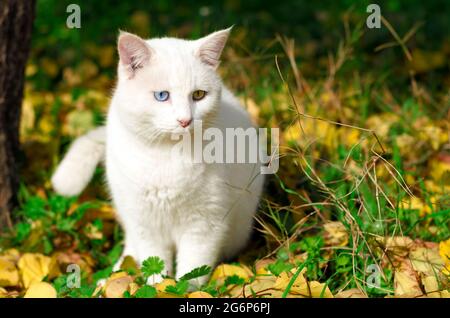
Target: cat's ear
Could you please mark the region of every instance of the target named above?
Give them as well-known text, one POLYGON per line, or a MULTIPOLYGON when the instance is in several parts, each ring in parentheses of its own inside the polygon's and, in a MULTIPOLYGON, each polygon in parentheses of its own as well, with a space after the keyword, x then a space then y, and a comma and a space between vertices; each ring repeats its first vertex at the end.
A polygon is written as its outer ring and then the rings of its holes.
POLYGON ((223 30, 217 31, 202 38, 198 40, 197 56, 202 60, 202 62, 215 68, 219 65, 221 53, 227 41, 229 35, 231 31, 232 27, 223 30))
POLYGON ((118 42, 118 51, 120 59, 120 63, 124 66, 126 70, 129 74, 130 78, 134 75, 136 71, 144 66, 150 59, 152 53, 151 49, 143 39, 136 35, 122 31, 120 31, 118 42))

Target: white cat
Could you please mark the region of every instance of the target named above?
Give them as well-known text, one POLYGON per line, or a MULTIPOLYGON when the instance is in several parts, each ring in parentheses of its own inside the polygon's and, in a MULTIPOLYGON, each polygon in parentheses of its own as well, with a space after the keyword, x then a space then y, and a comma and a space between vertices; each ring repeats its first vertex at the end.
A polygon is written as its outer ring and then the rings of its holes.
MULTIPOLYGON (((173 133, 188 133, 193 131, 193 120, 202 120, 203 128, 214 127, 220 129, 241 127, 245 129, 252 126, 249 116, 229 90, 224 87, 216 71, 222 51, 231 29, 226 29, 193 41, 171 38, 159 38, 146 41, 134 35, 122 32, 117 40, 120 59, 118 67, 118 82, 108 111, 106 127, 100 127, 77 139, 72 146, 52 177, 52 185, 58 193, 69 196, 79 194, 90 180, 98 162, 105 158, 107 181, 117 213, 117 217, 125 232, 125 244, 122 257, 116 265, 117 270, 124 256, 129 255, 140 263, 150 256, 158 256, 165 262, 165 274, 174 275, 174 260, 176 265, 176 278, 180 277, 197 267, 204 265, 215 266, 219 260, 234 256, 248 241, 264 181, 257 162, 244 164, 195 163, 189 155, 181 154, 177 157, 173 156, 173 148, 176 142, 170 138, 173 133)), ((202 277, 197 283, 203 284, 208 277, 202 277)))

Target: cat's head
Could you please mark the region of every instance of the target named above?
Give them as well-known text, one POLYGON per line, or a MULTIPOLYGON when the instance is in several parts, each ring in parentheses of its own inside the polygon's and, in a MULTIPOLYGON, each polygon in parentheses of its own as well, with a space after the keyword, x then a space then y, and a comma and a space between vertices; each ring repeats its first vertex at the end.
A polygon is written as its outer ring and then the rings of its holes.
POLYGON ((193 120, 202 120, 204 127, 209 125, 214 118, 219 106, 222 86, 221 80, 216 71, 224 47, 231 29, 218 31, 197 40, 186 40, 174 38, 160 38, 144 40, 137 36, 129 33, 121 32, 118 41, 118 50, 120 59, 118 67, 118 81, 113 104, 116 108, 123 123, 135 133, 144 138, 154 138, 174 133, 181 133, 192 128, 193 120))

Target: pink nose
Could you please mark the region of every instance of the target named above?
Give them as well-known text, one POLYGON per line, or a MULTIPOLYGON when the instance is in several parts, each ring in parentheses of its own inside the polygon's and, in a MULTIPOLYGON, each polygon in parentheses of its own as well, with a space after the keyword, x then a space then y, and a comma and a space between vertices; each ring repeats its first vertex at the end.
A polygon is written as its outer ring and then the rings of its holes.
POLYGON ((188 126, 189 126, 192 121, 192 119, 180 119, 176 120, 178 121, 180 125, 184 128, 188 126))

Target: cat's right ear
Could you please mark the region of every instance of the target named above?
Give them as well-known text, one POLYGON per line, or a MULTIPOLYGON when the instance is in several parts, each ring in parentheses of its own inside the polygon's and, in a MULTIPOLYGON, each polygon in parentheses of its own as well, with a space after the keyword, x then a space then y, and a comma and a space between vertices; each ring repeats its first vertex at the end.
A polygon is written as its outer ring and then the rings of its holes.
POLYGON ((143 39, 136 35, 127 32, 121 31, 119 35, 118 42, 118 51, 120 59, 120 63, 125 69, 128 74, 128 78, 132 78, 138 70, 146 65, 150 59, 152 53, 150 48, 147 43, 143 39))

